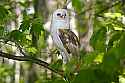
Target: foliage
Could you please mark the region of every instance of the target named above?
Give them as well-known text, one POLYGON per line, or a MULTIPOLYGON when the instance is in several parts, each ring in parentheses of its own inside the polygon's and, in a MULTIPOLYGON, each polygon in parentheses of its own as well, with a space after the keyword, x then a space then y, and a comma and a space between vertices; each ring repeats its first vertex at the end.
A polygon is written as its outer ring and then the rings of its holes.
POLYGON ((7 78, 9 76, 13 75, 14 73, 14 71, 13 71, 11 66, 7 64, 0 64, 0 82, 3 83, 4 83, 6 77, 7 78))
MULTIPOLYGON (((125 66, 125 43, 124 45, 125 39, 125 32, 124 34, 125 28, 125 24, 123 21, 124 14, 123 16, 124 11, 121 11, 121 4, 118 4, 118 5, 114 7, 116 13, 108 12, 109 13, 103 12, 102 11, 100 15, 94 14, 96 16, 93 18, 94 24, 93 23, 94 28, 94 32, 90 42, 94 50, 92 53, 80 52, 81 58, 81 63, 77 64, 75 60, 71 58, 71 62, 67 63, 68 64, 63 64, 62 60, 54 58, 54 61, 48 66, 55 70, 61 71, 63 73, 63 77, 59 76, 58 75, 54 73, 52 78, 48 79, 46 75, 42 75, 40 74, 36 82, 37 83, 42 83, 40 82, 49 83, 118 83, 121 78, 125 78, 124 76, 125 72, 124 70, 125 66), (76 68, 79 67, 80 65, 80 68, 76 68)), ((21 23, 20 27, 14 30, 7 31, 7 24, 13 20, 15 15, 10 6, 10 11, 6 5, 4 4, 0 4, 0 43, 1 49, 2 51, 2 46, 7 44, 8 42, 12 42, 16 44, 19 44, 23 50, 25 50, 26 54, 30 54, 29 55, 37 58, 42 57, 40 56, 45 57, 44 55, 41 55, 41 49, 44 50, 47 46, 45 35, 47 31, 45 30, 43 25, 42 18, 36 17, 32 15, 27 15, 25 11, 23 13, 23 20, 21 23), (35 43, 36 42, 37 46, 34 46, 34 40, 36 39, 35 43)), ((10 76, 15 74, 11 72, 11 71, 15 70, 10 68, 9 68, 7 64, 0 64, 0 83, 4 83, 5 77, 10 76)), ((78 14, 79 12, 80 14, 81 10, 84 10, 85 4, 83 4, 82 0, 72 0, 72 4, 78 14)), ((97 0, 94 5, 95 13, 100 12, 104 7, 109 5, 106 1, 97 0)), ((22 2, 20 2, 20 5, 24 7, 24 8, 28 6, 22 2)), ((85 18, 83 13, 83 15, 79 15, 79 17, 83 18, 84 17, 85 18)), ((80 30, 85 27, 81 26, 77 28, 80 29, 80 30)), ((38 75, 41 71, 37 71, 38 75)), ((111 3, 115 3, 115 1, 113 2, 109 2, 111 3)), ((51 53, 53 57, 54 54, 51 53)), ((84 33, 82 32, 80 31, 80 33, 84 33)), ((9 1, 8 4, 10 4, 9 1)), ((83 20, 85 19, 80 19, 83 20)))

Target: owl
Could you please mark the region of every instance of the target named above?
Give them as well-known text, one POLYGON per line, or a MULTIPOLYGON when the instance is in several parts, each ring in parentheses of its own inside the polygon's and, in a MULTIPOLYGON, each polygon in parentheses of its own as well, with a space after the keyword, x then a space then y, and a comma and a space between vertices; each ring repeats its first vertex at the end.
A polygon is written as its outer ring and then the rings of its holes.
POLYGON ((59 49, 61 55, 64 63, 66 63, 70 60, 70 56, 73 55, 75 55, 80 45, 78 38, 75 34, 70 28, 69 15, 67 10, 65 9, 58 9, 54 11, 52 17, 50 29, 51 35, 53 41, 55 46, 59 49))

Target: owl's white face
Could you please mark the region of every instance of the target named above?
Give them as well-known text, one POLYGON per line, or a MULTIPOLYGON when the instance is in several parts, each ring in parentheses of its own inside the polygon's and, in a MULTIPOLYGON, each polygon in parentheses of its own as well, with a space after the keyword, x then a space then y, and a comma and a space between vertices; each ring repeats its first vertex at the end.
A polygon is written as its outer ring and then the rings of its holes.
POLYGON ((56 9, 58 10, 54 11, 53 16, 53 20, 56 21, 66 21, 70 18, 69 17, 68 13, 66 9, 56 9))
POLYGON ((70 25, 69 21, 69 17, 68 13, 66 9, 58 9, 54 11, 53 14, 51 22, 51 32, 53 32, 59 29, 69 29, 69 25, 70 25))

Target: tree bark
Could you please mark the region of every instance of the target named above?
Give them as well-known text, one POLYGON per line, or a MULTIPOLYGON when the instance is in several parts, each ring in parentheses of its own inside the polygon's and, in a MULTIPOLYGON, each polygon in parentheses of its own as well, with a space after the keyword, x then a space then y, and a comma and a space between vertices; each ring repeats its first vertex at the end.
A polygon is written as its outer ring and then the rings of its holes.
POLYGON ((34 6, 35 10, 35 16, 38 17, 42 18, 43 23, 47 22, 49 14, 47 5, 47 1, 45 0, 35 0, 34 6))
MULTIPOLYGON (((94 9, 92 9, 85 12, 85 18, 86 18, 84 22, 85 22, 85 26, 87 29, 86 33, 80 38, 80 40, 82 48, 85 48, 83 49, 87 52, 92 52, 93 50, 93 48, 90 44, 90 40, 93 34, 93 21, 94 13, 94 9)), ((89 9, 93 7, 94 3, 94 0, 86 0, 85 3, 85 9, 89 9)))

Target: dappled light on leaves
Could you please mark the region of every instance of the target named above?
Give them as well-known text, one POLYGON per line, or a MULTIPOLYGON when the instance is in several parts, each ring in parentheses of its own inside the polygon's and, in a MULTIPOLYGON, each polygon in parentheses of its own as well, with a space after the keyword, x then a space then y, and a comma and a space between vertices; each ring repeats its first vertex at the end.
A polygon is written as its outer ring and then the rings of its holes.
MULTIPOLYGON (((125 83, 125 0, 0 0, 0 83, 125 83), (66 63, 63 62, 63 57, 61 56, 60 49, 53 44, 53 40, 50 38, 52 26, 50 25, 52 21, 53 16, 52 15, 54 11, 63 8, 66 10, 68 15, 69 15, 68 20, 71 31, 60 31, 63 38, 61 39, 65 45, 64 46, 69 54, 69 58, 70 60, 66 63), (79 48, 77 50, 70 46, 74 44, 79 44, 79 48), (81 44, 75 42, 75 41, 79 41, 81 44), (71 43, 67 43, 68 40, 71 43)), ((62 12, 61 14, 57 14, 61 18, 65 18, 62 12)), ((58 25, 57 20, 54 24, 58 25)), ((57 35, 60 33, 58 31, 57 35)))

